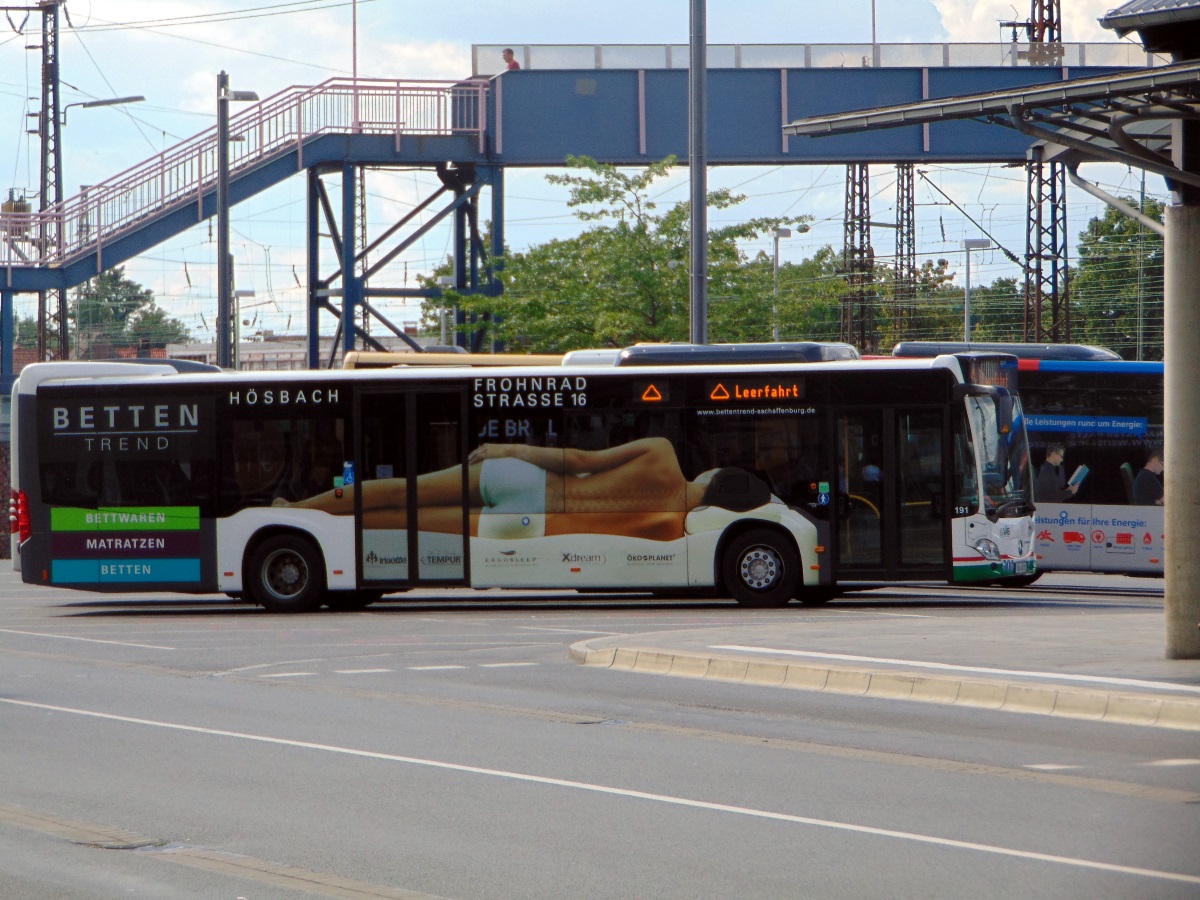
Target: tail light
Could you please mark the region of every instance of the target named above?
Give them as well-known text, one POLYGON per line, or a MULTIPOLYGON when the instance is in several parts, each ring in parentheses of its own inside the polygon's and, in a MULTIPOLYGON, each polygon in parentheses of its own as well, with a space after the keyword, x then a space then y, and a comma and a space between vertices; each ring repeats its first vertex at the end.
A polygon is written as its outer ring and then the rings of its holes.
POLYGON ((19 541, 23 543, 31 537, 32 530, 29 507, 25 491, 14 489, 11 496, 10 507, 10 532, 18 535, 19 541))

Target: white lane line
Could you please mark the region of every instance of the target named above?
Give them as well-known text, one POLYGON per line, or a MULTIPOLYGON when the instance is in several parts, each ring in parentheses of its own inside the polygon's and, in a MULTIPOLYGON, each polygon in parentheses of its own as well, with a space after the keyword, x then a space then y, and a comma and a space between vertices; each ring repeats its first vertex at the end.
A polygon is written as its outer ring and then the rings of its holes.
POLYGON ((363 669, 353 669, 335 670, 336 674, 346 675, 365 674, 388 673, 395 670, 387 668, 365 668, 363 669))
POLYGON ((1200 686, 1196 686, 1155 681, 1098 676, 967 666, 941 663, 818 652, 734 645, 714 645, 708 649, 731 650, 754 653, 826 659, 842 661, 861 662, 970 673, 1012 676, 1116 685, 1200 694, 1200 686))
POLYGON ((1200 759, 1188 759, 1165 759, 1142 763, 1138 764, 1144 766, 1148 766, 1171 767, 1200 765, 1200 759))
POLYGON ((1023 768, 1042 771, 1055 771, 1079 769, 1083 767, 1077 765, 1057 764, 1048 764, 1028 764, 1023 766, 1023 768))
POLYGON ((286 672, 282 673, 270 673, 261 675, 262 678, 287 678, 312 676, 317 673, 312 672, 286 672))
POLYGON ((517 631, 533 631, 542 633, 571 634, 602 636, 621 636, 625 632, 601 631, 571 628, 564 628, 545 626, 517 626, 517 631))
POLYGON ((486 668, 522 667, 537 666, 541 664, 534 662, 501 662, 497 663, 479 664, 479 667, 486 668))
POLYGON ((461 665, 427 665, 425 666, 416 666, 406 667, 411 671, 429 671, 448 670, 465 669, 468 667, 461 665))
POLYGON ((0 628, 0 632, 28 636, 87 642, 148 649, 176 650, 176 647, 97 639, 55 634, 32 632, 0 628))
POLYGON ((1007 857, 1051 863, 1098 871, 1200 885, 1200 876, 1102 862, 951 839, 922 834, 815 818, 563 779, 345 747, 140 718, 0 697, 0 703, 27 708, 70 714, 110 721, 324 752, 550 786, 611 796, 649 801, 675 806, 817 827, 858 834, 897 839, 922 844, 974 851, 1007 857))

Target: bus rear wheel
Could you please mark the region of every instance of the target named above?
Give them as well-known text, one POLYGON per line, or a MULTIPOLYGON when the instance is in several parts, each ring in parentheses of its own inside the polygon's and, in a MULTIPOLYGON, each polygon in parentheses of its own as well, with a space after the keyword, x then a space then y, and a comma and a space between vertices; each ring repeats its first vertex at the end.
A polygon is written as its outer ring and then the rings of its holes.
POLYGON ((755 529, 737 537, 730 543, 723 557, 723 574, 725 587, 739 604, 760 607, 783 606, 792 599, 800 585, 800 558, 792 543, 780 533, 766 529, 755 529))
POLYGON ((246 591, 252 600, 272 613, 298 613, 314 611, 322 604, 324 589, 323 560, 316 546, 305 536, 285 534, 268 538, 256 547, 249 559, 246 574, 246 591))

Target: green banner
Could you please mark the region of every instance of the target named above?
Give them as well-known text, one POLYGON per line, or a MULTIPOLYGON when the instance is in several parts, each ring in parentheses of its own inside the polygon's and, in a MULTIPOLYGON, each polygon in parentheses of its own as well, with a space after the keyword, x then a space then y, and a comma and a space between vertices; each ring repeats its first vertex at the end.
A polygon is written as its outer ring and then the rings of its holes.
POLYGON ((55 532, 80 531, 199 531, 199 508, 195 506, 170 506, 166 507, 119 507, 92 509, 70 508, 52 508, 51 513, 51 530, 55 532))

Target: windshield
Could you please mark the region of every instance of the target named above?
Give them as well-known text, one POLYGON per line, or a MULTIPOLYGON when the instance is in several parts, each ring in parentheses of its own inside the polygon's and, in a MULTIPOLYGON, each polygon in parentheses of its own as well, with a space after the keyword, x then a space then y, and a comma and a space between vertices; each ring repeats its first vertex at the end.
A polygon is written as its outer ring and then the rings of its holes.
POLYGON ((1022 408, 1018 397, 1014 395, 1010 398, 1012 406, 1011 427, 1007 433, 1001 433, 1001 418, 996 399, 989 396, 970 396, 965 399, 967 412, 978 449, 984 489, 984 511, 990 518, 1023 516, 1033 512, 1032 491, 1032 471, 1022 408))

